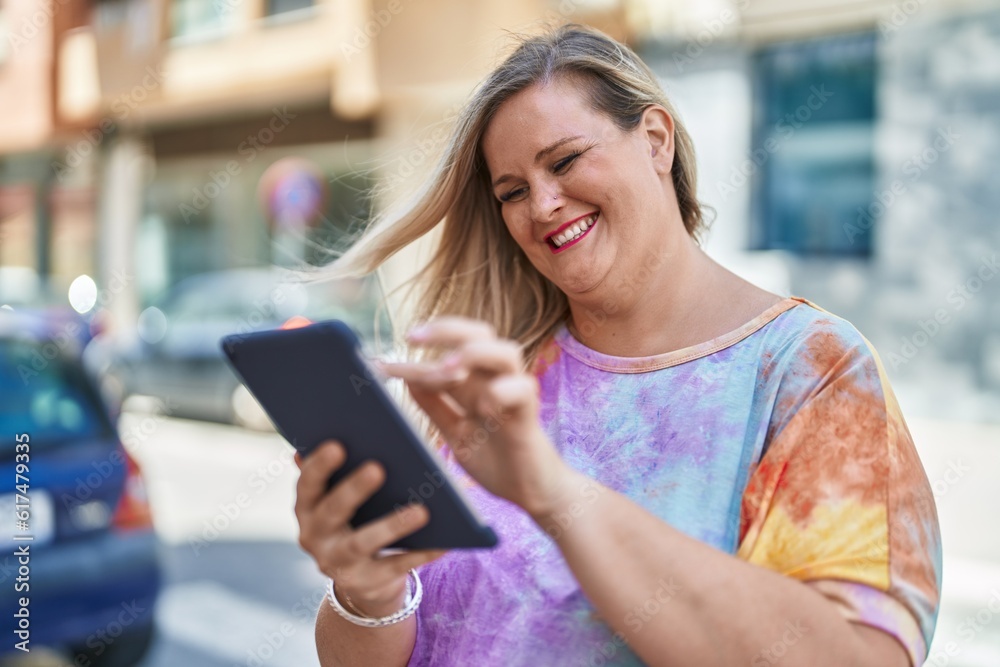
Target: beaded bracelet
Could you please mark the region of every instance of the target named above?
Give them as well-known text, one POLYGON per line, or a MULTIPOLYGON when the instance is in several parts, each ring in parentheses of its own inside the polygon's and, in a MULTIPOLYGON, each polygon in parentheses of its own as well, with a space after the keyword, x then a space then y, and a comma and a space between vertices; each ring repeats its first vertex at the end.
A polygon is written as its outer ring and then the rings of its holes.
MULTIPOLYGON (((334 589, 334 582, 332 578, 328 581, 327 591, 330 604, 340 616, 357 625, 365 627, 383 627, 397 623, 407 618, 415 612, 422 598, 423 593, 421 580, 415 569, 411 569, 406 584, 406 594, 403 608, 393 614, 379 618, 371 618, 353 613, 344 608, 336 596, 334 589), (410 578, 412 578, 414 583, 413 589, 411 589, 410 578)), ((345 599, 355 612, 359 611, 345 594, 345 599)))

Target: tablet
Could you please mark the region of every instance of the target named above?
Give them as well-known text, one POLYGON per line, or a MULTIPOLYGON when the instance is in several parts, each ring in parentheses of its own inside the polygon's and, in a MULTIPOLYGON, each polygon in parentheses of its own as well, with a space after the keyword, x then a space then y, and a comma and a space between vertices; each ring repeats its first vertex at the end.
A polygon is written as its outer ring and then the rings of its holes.
POLYGON ((278 431, 304 458, 319 444, 332 438, 341 442, 346 450, 346 462, 328 479, 327 490, 368 459, 378 460, 386 472, 384 485, 359 508, 350 522, 355 528, 406 506, 410 502, 421 502, 429 509, 430 521, 422 528, 390 545, 386 549, 433 549, 490 548, 499 542, 493 530, 483 523, 444 467, 441 457, 421 440, 411 423, 385 389, 381 380, 362 356, 359 337, 352 328, 341 320, 328 320, 297 328, 272 330, 226 336, 221 341, 222 349, 238 377, 261 405, 278 431))

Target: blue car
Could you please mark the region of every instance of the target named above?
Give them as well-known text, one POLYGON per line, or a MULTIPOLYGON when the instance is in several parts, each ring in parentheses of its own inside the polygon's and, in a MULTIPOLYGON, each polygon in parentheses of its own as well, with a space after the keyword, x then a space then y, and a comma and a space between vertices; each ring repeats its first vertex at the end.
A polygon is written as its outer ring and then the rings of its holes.
POLYGON ((138 664, 154 637, 154 609, 162 582, 158 543, 140 470, 121 443, 115 427, 116 417, 81 364, 79 342, 67 334, 66 320, 52 320, 0 309, 0 526, 0 605, 4 611, 2 629, 6 641, 0 651, 24 655, 19 649, 44 647, 69 652, 70 663, 95 667, 124 667, 138 664))

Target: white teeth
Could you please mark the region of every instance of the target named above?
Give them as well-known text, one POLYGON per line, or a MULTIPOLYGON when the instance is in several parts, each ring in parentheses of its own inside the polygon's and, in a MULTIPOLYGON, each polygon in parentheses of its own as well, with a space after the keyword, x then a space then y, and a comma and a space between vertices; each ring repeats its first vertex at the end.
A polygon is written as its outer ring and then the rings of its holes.
POLYGON ((599 214, 595 214, 587 219, 573 225, 561 234, 553 238, 554 244, 559 247, 572 240, 577 238, 594 225, 599 214))

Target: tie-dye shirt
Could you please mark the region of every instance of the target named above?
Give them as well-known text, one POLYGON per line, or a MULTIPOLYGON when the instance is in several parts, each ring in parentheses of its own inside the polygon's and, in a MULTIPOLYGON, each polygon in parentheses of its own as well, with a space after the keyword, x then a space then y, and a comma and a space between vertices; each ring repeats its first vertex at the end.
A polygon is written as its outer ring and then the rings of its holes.
MULTIPOLYGON (((847 619, 885 630, 906 648, 914 665, 922 665, 936 624, 941 574, 941 545, 932 492, 875 349, 850 323, 799 297, 789 297, 730 333, 692 347, 648 357, 614 357, 585 347, 563 326, 542 347, 533 368, 540 385, 541 422, 567 464, 626 497, 679 530, 734 556, 805 582, 827 597, 847 619)), ((441 453, 469 499, 501 539, 491 550, 456 550, 420 568, 425 597, 417 613, 417 641, 408 666, 631 666, 644 664, 597 614, 551 539, 519 507, 485 491, 467 476, 445 446, 441 453)), ((663 595, 669 595, 670 581, 660 581, 663 595)))

